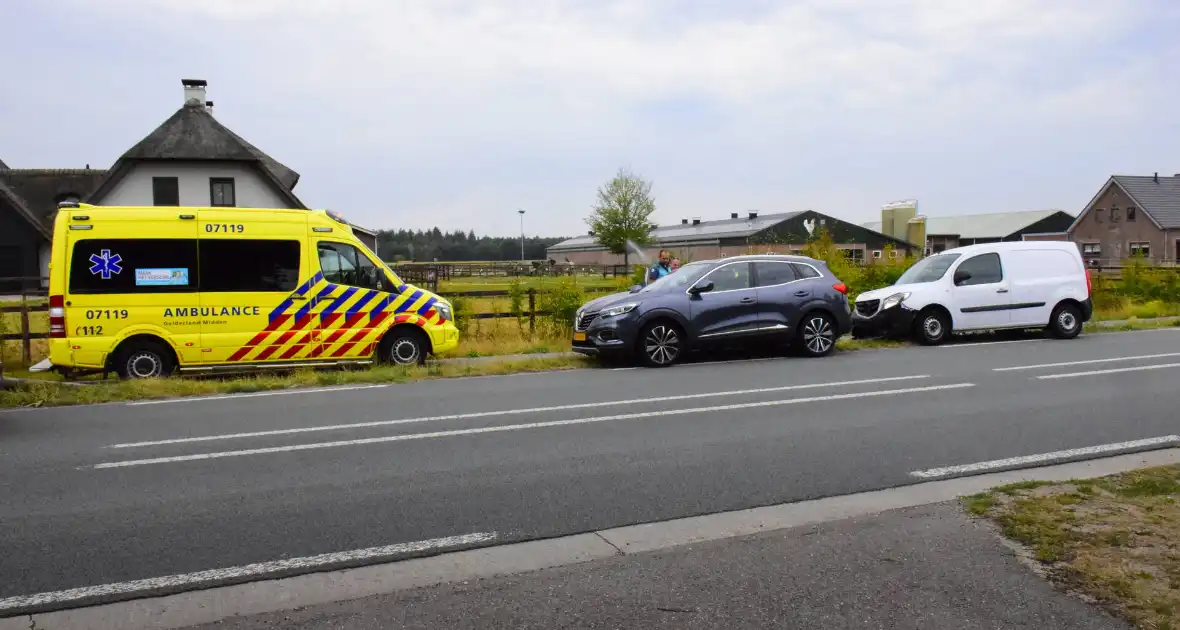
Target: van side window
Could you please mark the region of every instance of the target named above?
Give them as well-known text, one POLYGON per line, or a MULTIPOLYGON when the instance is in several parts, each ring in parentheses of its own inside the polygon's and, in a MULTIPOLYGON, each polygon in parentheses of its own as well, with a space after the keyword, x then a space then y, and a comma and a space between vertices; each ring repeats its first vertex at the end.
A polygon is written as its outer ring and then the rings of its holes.
POLYGON ((384 291, 382 280, 384 274, 366 256, 351 245, 322 241, 317 244, 321 270, 326 280, 332 283, 384 291))
POLYGON ((299 241, 269 240, 202 239, 199 244, 200 288, 206 292, 292 292, 299 283, 301 245, 299 241))
POLYGON ((125 294, 194 292, 198 290, 197 253, 197 239, 85 239, 74 242, 69 269, 69 292, 79 294, 121 293, 125 294))
POLYGON ((967 286, 998 283, 1004 279, 999 255, 995 253, 988 253, 979 255, 966 260, 955 270, 955 286, 967 286), (959 279, 964 273, 970 275, 964 279, 959 279))

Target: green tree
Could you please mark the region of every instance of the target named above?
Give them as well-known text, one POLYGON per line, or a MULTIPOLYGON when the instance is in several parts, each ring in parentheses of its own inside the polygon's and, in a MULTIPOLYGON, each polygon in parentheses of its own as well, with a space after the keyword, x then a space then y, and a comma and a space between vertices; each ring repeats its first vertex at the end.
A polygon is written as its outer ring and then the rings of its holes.
POLYGON ((652 231, 656 227, 649 221, 656 208, 651 192, 652 183, 625 169, 620 169, 611 181, 598 189, 596 203, 586 221, 598 243, 613 253, 624 255, 624 264, 629 264, 628 241, 640 246, 650 243, 652 231))

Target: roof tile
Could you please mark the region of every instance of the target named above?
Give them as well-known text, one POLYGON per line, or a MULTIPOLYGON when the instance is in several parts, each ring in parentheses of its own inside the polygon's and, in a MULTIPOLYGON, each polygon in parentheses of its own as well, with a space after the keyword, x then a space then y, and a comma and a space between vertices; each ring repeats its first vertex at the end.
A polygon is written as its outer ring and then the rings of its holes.
POLYGON ((1116 175, 1112 177, 1135 201, 1140 209, 1149 214, 1163 229, 1180 229, 1180 174, 1173 176, 1161 176, 1157 179, 1153 176, 1138 176, 1116 175))
POLYGON ((294 188, 299 178, 298 173, 275 160, 217 121, 204 105, 184 105, 163 123, 124 154, 122 160, 168 159, 175 160, 235 160, 261 162, 279 182, 290 190, 294 188))

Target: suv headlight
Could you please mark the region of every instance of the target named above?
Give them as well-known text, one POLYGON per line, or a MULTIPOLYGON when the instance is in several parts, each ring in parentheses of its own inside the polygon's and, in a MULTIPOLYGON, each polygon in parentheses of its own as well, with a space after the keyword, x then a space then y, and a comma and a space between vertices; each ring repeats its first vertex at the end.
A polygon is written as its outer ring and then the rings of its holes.
POLYGON ((453 314, 451 305, 445 302, 440 301, 435 304, 435 309, 440 316, 446 320, 454 321, 453 314))
POLYGON ((881 308, 883 310, 895 307, 899 305, 910 296, 910 292, 902 292, 889 296, 882 301, 881 308))
POLYGON ((635 303, 630 303, 609 308, 603 311, 601 315, 603 317, 612 317, 622 315, 630 312, 636 308, 639 305, 635 303))

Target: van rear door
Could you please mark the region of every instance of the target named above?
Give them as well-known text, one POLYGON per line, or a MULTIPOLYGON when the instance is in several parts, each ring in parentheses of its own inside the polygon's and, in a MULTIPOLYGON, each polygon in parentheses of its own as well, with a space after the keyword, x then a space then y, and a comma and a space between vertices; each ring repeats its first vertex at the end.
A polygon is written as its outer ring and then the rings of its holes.
POLYGON ((192 363, 199 355, 200 318, 192 316, 199 304, 197 289, 197 227, 194 212, 183 209, 97 207, 62 210, 69 213, 68 224, 65 308, 66 332, 76 365, 99 366, 118 341, 134 333, 149 333, 159 336, 172 345, 182 363, 192 363))
POLYGON ((1052 312, 1058 300, 1059 290, 1084 279, 1084 271, 1079 265, 1079 260, 1065 250, 1047 249, 1025 249, 1004 252, 1005 266, 1010 272, 1010 287, 1012 303, 1012 325, 1047 326, 1052 312))

